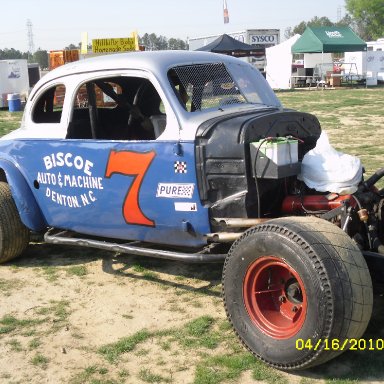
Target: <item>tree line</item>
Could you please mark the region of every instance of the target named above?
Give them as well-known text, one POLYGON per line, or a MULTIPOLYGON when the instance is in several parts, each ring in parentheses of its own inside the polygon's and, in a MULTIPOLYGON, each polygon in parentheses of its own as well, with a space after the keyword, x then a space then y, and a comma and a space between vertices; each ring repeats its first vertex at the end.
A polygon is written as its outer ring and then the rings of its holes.
POLYGON ((41 68, 48 68, 48 54, 46 50, 41 50, 40 48, 32 54, 29 52, 22 52, 13 48, 10 49, 6 48, 3 50, 0 49, 0 60, 10 60, 23 59, 27 60, 32 63, 38 63, 41 68))
MULTIPOLYGON (((150 34, 146 33, 143 36, 139 36, 139 44, 144 46, 146 50, 188 50, 188 45, 186 41, 176 38, 170 38, 168 39, 164 36, 158 36, 153 33, 150 34)), ((18 50, 5 48, 6 49, 0 50, 0 60, 7 60, 24 59, 31 63, 38 63, 41 68, 49 68, 48 57, 48 52, 39 48, 38 50, 33 53, 27 52, 22 52, 18 50)), ((76 45, 72 44, 67 45, 64 49, 80 49, 80 42, 76 45)), ((88 47, 89 50, 93 49, 91 44, 88 47)))
POLYGON ((345 0, 345 7, 347 12, 343 18, 334 24, 328 17, 315 17, 308 22, 303 21, 294 27, 290 27, 286 29, 284 34, 286 38, 291 37, 296 34, 302 34, 307 26, 348 26, 353 30, 365 41, 372 41, 384 37, 384 9, 383 0, 345 0))

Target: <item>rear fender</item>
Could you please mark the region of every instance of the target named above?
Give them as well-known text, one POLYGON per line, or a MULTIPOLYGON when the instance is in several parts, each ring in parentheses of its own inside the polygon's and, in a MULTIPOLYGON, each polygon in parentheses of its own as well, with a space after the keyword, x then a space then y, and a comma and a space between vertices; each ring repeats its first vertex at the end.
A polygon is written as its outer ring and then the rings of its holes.
POLYGON ((21 219, 24 225, 34 231, 40 231, 48 226, 30 188, 21 172, 10 160, 0 159, 0 180, 5 181, 9 184, 11 192, 21 219))

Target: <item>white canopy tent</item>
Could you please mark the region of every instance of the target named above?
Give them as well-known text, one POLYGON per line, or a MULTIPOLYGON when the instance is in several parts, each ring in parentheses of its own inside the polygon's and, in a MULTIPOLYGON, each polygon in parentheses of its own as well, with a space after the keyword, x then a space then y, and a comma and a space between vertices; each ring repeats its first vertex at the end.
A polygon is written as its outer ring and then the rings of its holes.
POLYGON ((292 72, 292 56, 291 47, 300 37, 299 33, 282 43, 266 49, 266 59, 267 63, 266 70, 266 78, 271 87, 275 89, 286 89, 290 88, 290 83, 292 72))
MULTIPOLYGON (((291 88, 293 55, 291 51, 291 48, 300 37, 297 33, 296 35, 280 44, 266 49, 266 58, 267 62, 266 71, 266 78, 268 82, 273 89, 287 89, 291 88)), ((333 67, 332 62, 332 53, 304 53, 304 68, 313 68, 315 77, 322 78, 325 73, 326 67, 324 63, 329 63, 331 71, 333 67)), ((302 73, 301 77, 306 77, 302 73)))

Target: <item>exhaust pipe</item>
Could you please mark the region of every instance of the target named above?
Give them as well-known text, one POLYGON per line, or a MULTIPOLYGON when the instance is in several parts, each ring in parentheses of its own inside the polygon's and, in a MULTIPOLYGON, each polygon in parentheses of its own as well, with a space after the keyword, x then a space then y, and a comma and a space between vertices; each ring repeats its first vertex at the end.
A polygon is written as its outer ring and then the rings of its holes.
POLYGON ((272 219, 268 218, 212 218, 212 224, 217 226, 217 225, 223 228, 249 228, 272 219))
POLYGON ((139 242, 123 243, 118 243, 100 240, 73 237, 73 233, 66 231, 62 231, 54 233, 55 229, 50 229, 44 236, 45 242, 55 244, 69 245, 94 248, 134 255, 139 256, 145 256, 176 261, 181 261, 189 263, 219 263, 224 261, 227 255, 225 254, 193 253, 171 251, 152 248, 148 248, 148 244, 144 244, 139 242))

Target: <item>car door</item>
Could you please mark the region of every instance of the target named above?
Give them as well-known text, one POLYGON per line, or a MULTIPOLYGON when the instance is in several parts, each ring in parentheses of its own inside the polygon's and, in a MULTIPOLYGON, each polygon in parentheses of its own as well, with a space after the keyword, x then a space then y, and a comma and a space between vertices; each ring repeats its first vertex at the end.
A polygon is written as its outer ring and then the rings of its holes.
MULTIPOLYGON (((210 231, 207 209, 200 204, 196 179, 194 141, 152 139, 126 138, 124 134, 141 83, 150 81, 140 77, 105 76, 86 80, 75 89, 72 96, 66 95, 66 102, 72 103, 68 115, 60 118, 69 120, 66 138, 24 140, 23 145, 23 155, 18 158, 28 173, 28 177, 37 201, 49 226, 66 229, 89 235, 131 240, 136 240, 177 245, 196 246, 206 243, 204 235, 210 231), (130 105, 127 111, 120 105, 121 101, 130 105)), ((177 120, 168 117, 173 111, 160 105, 154 108, 161 109, 167 121, 166 129, 179 129, 171 125, 177 120)), ((142 102, 141 119, 150 110, 148 102, 142 102)), ((40 100, 47 99, 49 95, 43 94, 35 99, 36 109, 40 100)), ((49 118, 48 114, 41 120, 49 118)))

